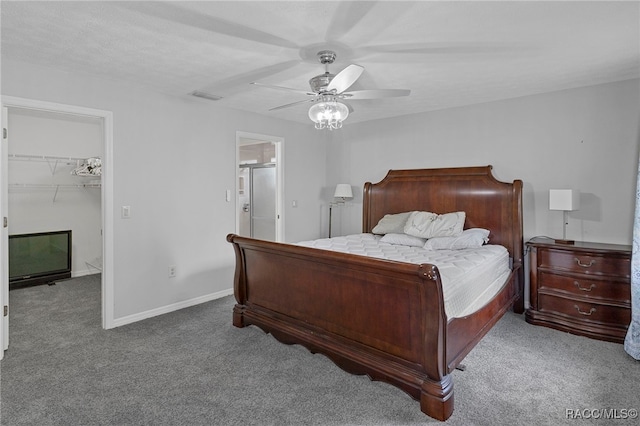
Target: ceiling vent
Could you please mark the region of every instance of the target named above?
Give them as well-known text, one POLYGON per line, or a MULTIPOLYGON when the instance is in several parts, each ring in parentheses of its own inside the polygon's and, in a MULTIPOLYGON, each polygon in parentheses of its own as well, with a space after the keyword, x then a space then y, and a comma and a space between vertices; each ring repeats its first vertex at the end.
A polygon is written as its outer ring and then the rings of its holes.
POLYGON ((217 101, 223 99, 223 97, 215 95, 205 92, 196 90, 191 93, 192 96, 198 97, 214 101, 217 101))

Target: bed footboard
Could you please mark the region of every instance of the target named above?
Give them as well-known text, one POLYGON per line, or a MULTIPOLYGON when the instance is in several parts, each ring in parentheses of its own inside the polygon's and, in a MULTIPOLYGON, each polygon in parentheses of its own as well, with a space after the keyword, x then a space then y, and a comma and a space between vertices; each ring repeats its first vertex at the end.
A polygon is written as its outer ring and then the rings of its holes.
POLYGON ((233 244, 236 255, 234 294, 237 302, 233 312, 233 324, 238 327, 256 325, 283 343, 304 345, 313 353, 322 353, 346 371, 389 383, 403 390, 420 402, 421 410, 431 417, 446 420, 453 412, 453 383, 448 372, 445 350, 447 321, 444 309, 441 284, 436 267, 428 264, 414 265, 291 245, 251 239, 231 234, 226 239, 233 244))

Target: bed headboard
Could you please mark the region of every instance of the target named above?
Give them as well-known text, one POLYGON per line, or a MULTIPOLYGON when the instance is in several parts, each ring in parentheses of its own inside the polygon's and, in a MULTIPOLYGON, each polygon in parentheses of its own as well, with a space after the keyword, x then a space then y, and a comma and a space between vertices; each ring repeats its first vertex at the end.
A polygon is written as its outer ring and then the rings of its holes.
POLYGON ((427 211, 440 214, 464 210, 466 214, 465 228, 484 228, 490 230, 490 243, 504 245, 509 251, 515 265, 523 266, 522 180, 518 180, 508 183, 497 181, 492 174, 492 166, 475 167, 402 170, 390 170, 384 179, 378 183, 365 182, 363 197, 363 232, 370 232, 384 215, 412 211, 427 211))

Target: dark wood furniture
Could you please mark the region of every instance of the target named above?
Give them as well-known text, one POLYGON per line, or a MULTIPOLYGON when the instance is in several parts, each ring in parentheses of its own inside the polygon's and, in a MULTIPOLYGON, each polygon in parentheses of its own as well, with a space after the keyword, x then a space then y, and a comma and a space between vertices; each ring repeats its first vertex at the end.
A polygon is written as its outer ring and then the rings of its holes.
POLYGON ((576 242, 572 245, 554 243, 553 239, 541 238, 535 238, 526 243, 530 250, 530 306, 525 316, 527 322, 601 340, 623 343, 631 318, 630 296, 631 246, 583 242, 576 242))
POLYGON ((237 301, 233 313, 233 326, 257 325, 283 343, 305 345, 311 352, 324 354, 343 369, 353 374, 366 374, 373 380, 381 380, 400 388, 419 401, 422 412, 445 421, 453 412, 453 385, 451 373, 467 354, 515 302, 514 310, 521 313, 523 309, 523 296, 522 181, 498 182, 491 173, 491 166, 447 169, 393 170, 378 184, 364 184, 363 211, 363 232, 369 232, 384 215, 416 210, 439 213, 466 211, 466 227, 481 227, 491 230, 491 243, 503 245, 509 250, 512 263, 512 273, 496 296, 476 312, 463 318, 447 318, 444 308, 442 284, 436 265, 403 263, 294 245, 257 240, 230 234, 226 239, 233 244, 236 256, 234 294, 237 301))

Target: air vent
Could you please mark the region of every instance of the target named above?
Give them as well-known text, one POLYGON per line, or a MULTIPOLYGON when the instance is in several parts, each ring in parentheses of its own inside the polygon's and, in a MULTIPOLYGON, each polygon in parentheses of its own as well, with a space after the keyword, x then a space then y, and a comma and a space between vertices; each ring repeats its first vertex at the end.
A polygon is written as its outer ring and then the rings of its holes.
POLYGON ((215 95, 201 91, 195 91, 190 94, 193 96, 198 97, 214 101, 217 101, 223 99, 223 97, 215 95))

